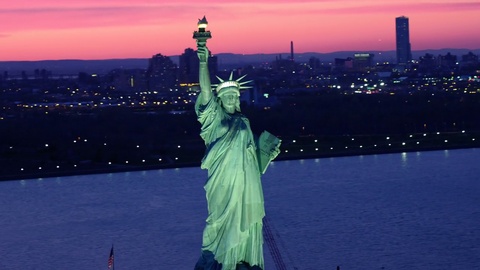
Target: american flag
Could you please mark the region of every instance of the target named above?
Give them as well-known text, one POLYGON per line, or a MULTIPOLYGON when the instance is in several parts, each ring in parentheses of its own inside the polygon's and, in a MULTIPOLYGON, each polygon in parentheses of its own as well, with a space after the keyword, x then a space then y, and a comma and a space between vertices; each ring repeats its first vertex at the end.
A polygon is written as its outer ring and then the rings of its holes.
POLYGON ((108 260, 108 269, 112 269, 114 264, 114 257, 113 244, 112 246, 108 260))

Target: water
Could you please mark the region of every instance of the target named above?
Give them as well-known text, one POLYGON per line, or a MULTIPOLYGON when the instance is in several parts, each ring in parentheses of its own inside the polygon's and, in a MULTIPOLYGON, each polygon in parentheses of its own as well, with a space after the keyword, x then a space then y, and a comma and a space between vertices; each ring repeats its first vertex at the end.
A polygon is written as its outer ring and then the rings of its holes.
MULTIPOLYGON (((267 215, 279 249, 288 269, 336 269, 337 264, 343 269, 480 269, 480 149, 455 150, 274 162, 263 178, 267 215)), ((20 181, 0 182, 0 270, 21 269, 106 269, 110 246, 115 245, 115 269, 192 269, 200 253, 201 236, 206 215, 206 205, 203 187, 207 172, 196 168, 175 169, 64 177, 20 181)), ((275 265, 265 244, 266 269, 275 269, 275 265)))

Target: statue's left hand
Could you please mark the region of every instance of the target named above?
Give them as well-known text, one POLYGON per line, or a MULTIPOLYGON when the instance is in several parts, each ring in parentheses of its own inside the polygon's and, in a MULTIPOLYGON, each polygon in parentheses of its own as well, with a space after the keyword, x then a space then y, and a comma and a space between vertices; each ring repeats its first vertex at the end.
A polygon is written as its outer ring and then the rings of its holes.
POLYGON ((280 142, 272 151, 270 154, 270 159, 273 160, 279 155, 280 151, 280 142))

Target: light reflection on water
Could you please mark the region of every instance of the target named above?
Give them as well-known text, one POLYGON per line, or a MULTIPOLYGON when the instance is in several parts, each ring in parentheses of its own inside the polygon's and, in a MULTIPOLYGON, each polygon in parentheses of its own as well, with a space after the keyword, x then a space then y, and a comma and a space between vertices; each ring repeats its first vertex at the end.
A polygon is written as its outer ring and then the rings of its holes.
POLYGON ((408 153, 404 152, 402 154, 401 152, 402 165, 404 168, 407 164, 407 154, 408 153))
MULTIPOLYGON (((276 236, 276 242, 289 269, 335 269, 338 264, 343 269, 455 269, 480 269, 480 182, 479 149, 458 150, 300 160, 273 162, 263 178, 267 215, 276 236)), ((207 173, 197 168, 176 169, 118 173, 0 182, 0 269, 105 269, 110 246, 114 242, 117 269, 192 269, 199 255, 201 236, 206 215, 206 205, 203 187, 207 173)), ((266 249, 266 269, 275 269, 267 248, 266 249)))

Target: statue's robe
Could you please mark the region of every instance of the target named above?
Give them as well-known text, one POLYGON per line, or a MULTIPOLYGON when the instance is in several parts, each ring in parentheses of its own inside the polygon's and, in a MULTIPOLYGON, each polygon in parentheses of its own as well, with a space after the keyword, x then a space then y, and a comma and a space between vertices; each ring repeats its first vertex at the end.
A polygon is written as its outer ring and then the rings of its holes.
POLYGON ((200 104, 201 96, 198 97, 195 108, 201 127, 201 136, 205 142, 207 149, 200 168, 208 170, 208 179, 204 187, 205 188, 208 207, 208 216, 203 234, 202 252, 212 252, 215 260, 222 265, 223 270, 234 270, 239 262, 246 262, 251 266, 255 265, 263 269, 264 265, 263 251, 262 220, 265 214, 263 194, 254 138, 247 118, 240 113, 228 114, 219 103, 216 97, 212 95, 212 97, 205 106, 200 104))

